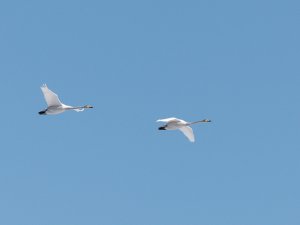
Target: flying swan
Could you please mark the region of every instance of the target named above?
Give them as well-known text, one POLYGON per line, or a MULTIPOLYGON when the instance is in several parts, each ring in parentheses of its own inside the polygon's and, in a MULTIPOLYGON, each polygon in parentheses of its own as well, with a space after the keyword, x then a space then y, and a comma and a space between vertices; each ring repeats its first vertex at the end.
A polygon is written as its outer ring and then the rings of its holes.
POLYGON ((45 110, 39 112, 40 115, 53 115, 62 113, 68 110, 74 110, 77 112, 83 111, 84 109, 89 108, 94 108, 90 105, 81 106, 77 107, 69 106, 64 104, 59 100, 58 95, 53 92, 49 89, 48 88, 46 84, 43 84, 41 88, 42 91, 46 102, 48 106, 45 110))
POLYGON ((197 121, 193 122, 187 122, 183 120, 172 117, 173 118, 160 119, 156 121, 158 122, 162 122, 166 123, 165 125, 158 128, 160 130, 174 130, 179 129, 191 142, 195 142, 195 140, 192 128, 189 126, 197 123, 206 122, 211 122, 211 120, 204 119, 204 120, 197 121))

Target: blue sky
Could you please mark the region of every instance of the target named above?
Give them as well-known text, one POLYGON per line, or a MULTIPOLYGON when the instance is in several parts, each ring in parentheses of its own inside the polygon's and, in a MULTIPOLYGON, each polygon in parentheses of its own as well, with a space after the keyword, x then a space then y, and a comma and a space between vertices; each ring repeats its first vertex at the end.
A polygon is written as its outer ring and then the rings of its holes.
POLYGON ((300 223, 299 139, 300 125, 299 89, 300 81, 299 73, 300 1, 233 1, 100 1, 16 1, 0 2, 0 92, 2 99, 0 169, 0 225, 67 225, 97 224, 116 225, 267 225, 295 225, 300 223), (50 89, 58 93, 63 102, 70 105, 92 104, 95 108, 81 113, 69 112, 55 116, 40 116, 36 113, 46 107, 40 88, 43 83, 47 83, 50 89), (190 121, 207 118, 214 122, 209 124, 199 124, 194 126, 196 141, 193 145, 178 131, 161 132, 157 130, 156 119, 174 116, 190 121))

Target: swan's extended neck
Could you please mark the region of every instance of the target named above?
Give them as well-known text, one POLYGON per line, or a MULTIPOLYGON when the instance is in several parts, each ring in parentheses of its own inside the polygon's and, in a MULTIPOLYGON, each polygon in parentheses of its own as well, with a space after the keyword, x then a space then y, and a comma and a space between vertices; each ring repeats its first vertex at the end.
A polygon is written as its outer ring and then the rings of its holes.
POLYGON ((77 106, 73 107, 73 106, 69 109, 84 109, 84 106, 77 106))
POLYGON ((73 110, 80 109, 78 110, 89 108, 93 108, 93 106, 87 105, 83 105, 85 106, 80 106, 72 107, 74 106, 70 106, 67 108, 73 110))
POLYGON ((211 122, 211 120, 205 119, 203 120, 202 120, 191 122, 188 124, 190 125, 203 122, 211 122))

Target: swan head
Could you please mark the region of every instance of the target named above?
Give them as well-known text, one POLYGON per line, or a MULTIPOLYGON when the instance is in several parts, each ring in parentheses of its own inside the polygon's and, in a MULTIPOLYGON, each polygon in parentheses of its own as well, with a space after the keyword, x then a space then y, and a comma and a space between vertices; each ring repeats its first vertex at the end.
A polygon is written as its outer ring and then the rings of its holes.
POLYGON ((157 129, 159 130, 166 130, 166 127, 164 126, 162 126, 157 129))
POLYGON ((211 120, 205 119, 200 122, 211 122, 211 120))
POLYGON ((82 108, 92 108, 94 107, 90 105, 86 105, 82 108))

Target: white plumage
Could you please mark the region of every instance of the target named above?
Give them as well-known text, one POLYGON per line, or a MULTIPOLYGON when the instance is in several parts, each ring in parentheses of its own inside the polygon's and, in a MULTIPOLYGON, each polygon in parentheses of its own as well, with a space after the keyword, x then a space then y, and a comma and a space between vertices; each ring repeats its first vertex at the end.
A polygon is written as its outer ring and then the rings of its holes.
POLYGON ((43 84, 41 88, 42 91, 46 102, 48 106, 45 110, 39 112, 40 115, 53 115, 62 113, 66 111, 67 110, 74 110, 78 112, 82 111, 87 108, 93 108, 92 106, 88 105, 76 107, 66 105, 62 103, 59 99, 57 94, 56 94, 48 88, 46 84, 43 84))
POLYGON ((190 125, 202 122, 211 122, 211 120, 204 119, 204 120, 197 121, 193 122, 187 122, 181 119, 178 119, 174 117, 170 117, 172 118, 160 119, 156 121, 158 122, 162 122, 167 123, 163 126, 159 127, 159 130, 174 130, 178 129, 192 142, 196 141, 195 140, 194 134, 192 129, 190 126, 190 125))

